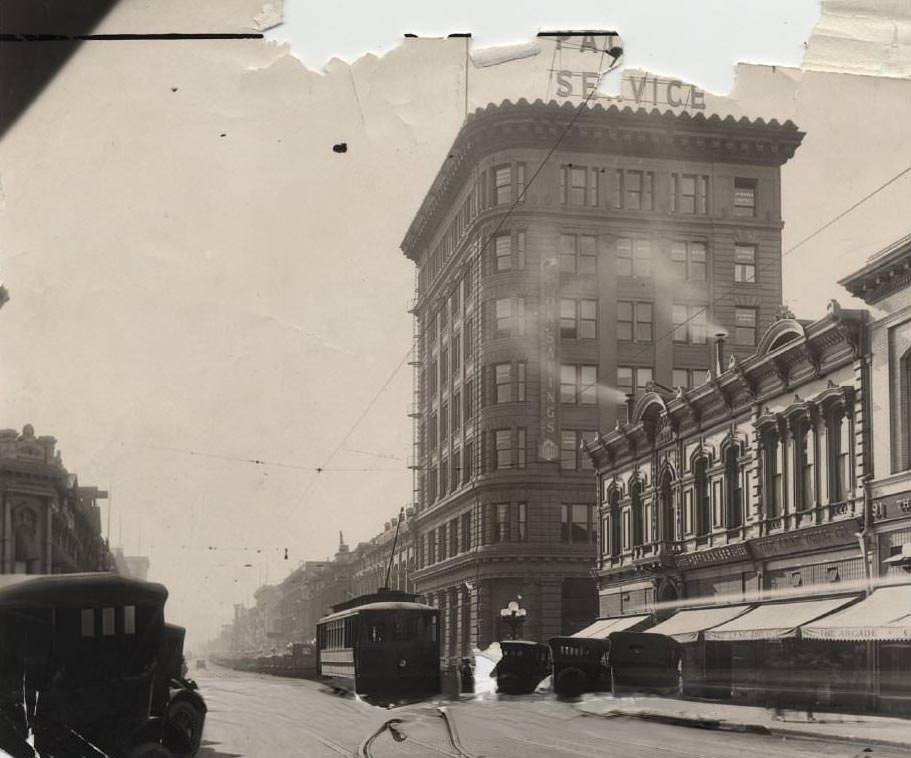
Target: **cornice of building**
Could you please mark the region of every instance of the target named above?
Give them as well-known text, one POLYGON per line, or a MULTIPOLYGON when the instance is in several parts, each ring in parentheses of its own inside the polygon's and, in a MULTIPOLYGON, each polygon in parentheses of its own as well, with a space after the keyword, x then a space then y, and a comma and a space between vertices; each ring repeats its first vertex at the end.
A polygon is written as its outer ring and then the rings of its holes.
POLYGON ((400 247, 406 256, 416 261, 425 238, 448 208, 470 172, 483 157, 499 150, 514 148, 550 149, 559 141, 561 151, 726 162, 750 163, 780 166, 792 157, 804 135, 792 121, 786 121, 725 117, 667 110, 595 105, 585 107, 579 114, 577 104, 520 100, 514 103, 508 99, 479 109, 467 117, 409 228, 400 247))
POLYGON ((879 251, 869 258, 867 263, 857 271, 841 279, 838 283, 846 288, 851 295, 862 299, 869 305, 875 304, 896 291, 911 286, 911 234, 908 234, 879 251))

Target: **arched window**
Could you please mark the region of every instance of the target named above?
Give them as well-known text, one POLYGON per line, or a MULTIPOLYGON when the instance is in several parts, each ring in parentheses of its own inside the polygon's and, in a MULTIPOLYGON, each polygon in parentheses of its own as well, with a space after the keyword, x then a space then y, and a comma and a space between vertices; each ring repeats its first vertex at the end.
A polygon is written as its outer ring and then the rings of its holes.
POLYGON ((622 550, 622 530, 620 500, 620 494, 618 490, 614 490, 610 498, 610 553, 611 557, 618 557, 622 550))
POLYGON ((795 499, 796 510, 808 510, 814 506, 814 460, 813 437, 809 420, 800 420, 797 424, 794 431, 795 499))
POLYGON ((705 455, 701 455, 693 462, 694 480, 694 511, 695 529, 697 536, 703 536, 709 533, 711 529, 711 512, 707 471, 708 465, 708 460, 705 455))
POLYGON ((828 461, 829 501, 833 503, 847 500, 851 495, 852 490, 851 481, 851 467, 850 463, 851 455, 850 424, 845 406, 837 404, 830 411, 827 419, 828 461))
POLYGON ((665 541, 675 541, 677 538, 673 504, 673 497, 672 480, 670 471, 665 471, 662 477, 659 490, 661 539, 665 541))
POLYGON ((725 506, 726 528, 731 529, 740 527, 743 523, 743 503, 741 481, 741 472, 739 464, 739 447, 732 443, 725 452, 725 468, 724 472, 725 492, 725 506))
POLYGON ((778 432, 773 429, 766 432, 762 437, 763 451, 763 490, 765 518, 777 518, 782 513, 782 482, 781 449, 778 432))
POLYGON ((635 481, 630 488, 631 496, 632 536, 632 542, 635 547, 644 544, 644 505, 642 499, 642 486, 639 481, 635 481))

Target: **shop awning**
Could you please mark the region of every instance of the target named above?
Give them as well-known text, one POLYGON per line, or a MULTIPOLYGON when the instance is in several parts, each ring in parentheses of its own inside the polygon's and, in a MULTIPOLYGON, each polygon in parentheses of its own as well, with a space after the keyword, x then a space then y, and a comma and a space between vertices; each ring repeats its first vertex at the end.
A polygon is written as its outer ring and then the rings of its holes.
POLYGON ((748 605, 681 610, 673 616, 647 631, 668 636, 679 642, 684 643, 697 641, 700 633, 718 626, 733 619, 747 612, 752 606, 748 605))
POLYGON ((911 584, 876 589, 872 594, 860 602, 831 615, 817 620, 801 628, 801 634, 804 638, 813 639, 849 641, 880 640, 911 640, 911 584))
POLYGON ((762 604, 746 613, 704 633, 705 640, 715 641, 770 640, 795 636, 799 627, 837 610, 856 599, 856 596, 808 600, 797 600, 762 604))
POLYGON ((650 619, 649 615, 633 615, 601 619, 597 621, 572 635, 574 637, 580 637, 601 639, 605 639, 610 633, 628 630, 650 619))

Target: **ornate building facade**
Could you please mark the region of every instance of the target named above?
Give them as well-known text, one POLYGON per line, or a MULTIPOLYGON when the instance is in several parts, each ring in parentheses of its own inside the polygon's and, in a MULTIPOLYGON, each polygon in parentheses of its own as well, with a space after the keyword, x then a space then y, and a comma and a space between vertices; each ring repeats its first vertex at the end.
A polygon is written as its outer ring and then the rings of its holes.
POLYGON ((509 101, 476 112, 466 120, 401 246, 416 266, 414 452, 417 567, 413 575, 416 590, 441 609, 445 654, 462 655, 501 636, 499 610, 515 599, 529 612, 523 635, 536 640, 582 628, 595 616, 595 591, 591 576, 599 526, 590 462, 579 446, 626 415, 625 394, 640 394, 648 383, 692 385, 711 366, 710 334, 721 329, 732 335, 732 352, 746 356, 781 304, 780 166, 792 156, 804 136, 793 124, 594 107, 578 113, 573 106, 509 101))
POLYGON ((60 452, 56 450, 56 440, 49 436, 36 436, 32 427, 26 424, 21 434, 13 430, 0 430, 0 504, 0 574, 33 574, 112 570, 113 558, 101 534, 101 519, 98 501, 107 498, 107 493, 95 487, 80 487, 76 476, 64 468, 60 452))

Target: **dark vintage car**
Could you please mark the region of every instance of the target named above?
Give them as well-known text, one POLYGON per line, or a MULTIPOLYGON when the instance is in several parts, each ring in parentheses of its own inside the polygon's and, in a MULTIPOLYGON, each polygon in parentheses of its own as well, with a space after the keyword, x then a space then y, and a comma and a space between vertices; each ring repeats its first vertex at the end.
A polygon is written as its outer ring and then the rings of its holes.
POLYGON ((606 639, 564 636, 549 639, 552 661, 553 690, 558 696, 576 697, 585 692, 607 692, 611 690, 610 641, 606 639))
POLYGON ((108 573, 33 576, 0 588, 0 746, 14 757, 35 755, 78 756, 100 751, 114 758, 195 757, 200 745, 207 706, 192 681, 184 678, 184 628, 165 623, 163 611, 168 592, 162 585, 129 579, 108 573))
POLYGON ((537 687, 550 673, 550 648, 544 643, 521 640, 500 641, 502 657, 496 666, 493 673, 497 679, 497 692, 510 695, 528 694, 534 692, 537 687))
POLYGON ((416 602, 416 595, 383 589, 373 594, 352 599, 333 607, 333 613, 319 620, 317 631, 317 666, 320 679, 336 689, 353 692, 380 703, 419 698, 439 694, 441 687, 439 622, 439 611, 433 607, 416 602))
POLYGON ((612 690, 615 695, 636 693, 666 695, 677 695, 681 688, 682 649, 680 644, 668 636, 643 632, 614 632, 609 635, 610 650, 609 657, 611 672, 612 690))

